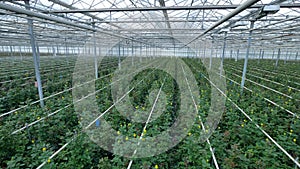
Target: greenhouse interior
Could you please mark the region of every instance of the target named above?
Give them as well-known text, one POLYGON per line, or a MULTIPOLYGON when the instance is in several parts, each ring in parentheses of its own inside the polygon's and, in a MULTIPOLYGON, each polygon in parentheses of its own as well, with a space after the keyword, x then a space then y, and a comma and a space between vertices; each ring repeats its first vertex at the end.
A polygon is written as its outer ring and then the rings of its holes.
POLYGON ((131 169, 230 169, 234 168, 247 169, 300 169, 300 55, 300 0, 294 0, 96 0, 0 0, 0 153, 0 168, 5 169, 31 168, 92 169, 131 169))

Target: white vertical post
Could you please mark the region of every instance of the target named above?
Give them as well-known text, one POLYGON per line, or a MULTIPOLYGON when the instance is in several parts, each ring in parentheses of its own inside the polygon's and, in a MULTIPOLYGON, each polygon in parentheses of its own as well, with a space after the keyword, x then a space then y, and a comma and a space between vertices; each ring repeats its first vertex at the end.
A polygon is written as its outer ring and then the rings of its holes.
POLYGON ((285 57, 284 64, 286 64, 288 55, 288 49, 286 49, 286 53, 285 57))
MULTIPOLYGON (((38 58, 38 54, 37 52, 35 39, 33 31, 33 22, 31 18, 27 19, 29 28, 29 32, 31 45, 32 49, 33 56, 35 69, 35 73, 38 87, 38 91, 40 100, 40 103, 41 107, 44 107, 43 95, 41 79, 39 69, 38 58)), ((30 10, 29 4, 29 0, 25 0, 26 8, 28 10, 30 10)))
POLYGON ((277 57, 275 65, 277 67, 278 66, 278 62, 280 58, 280 54, 281 52, 279 47, 277 57))
POLYGON ((120 47, 121 43, 120 45, 121 41, 119 41, 118 48, 118 66, 120 71, 121 67, 121 59, 120 61, 121 53, 121 45, 120 47))
POLYGON ((220 68, 220 77, 222 74, 223 67, 225 54, 226 45, 227 31, 224 33, 224 39, 223 43, 222 56, 220 68))
MULTIPOLYGON (((95 79, 98 79, 98 63, 97 56, 96 52, 97 52, 96 40, 95 31, 93 33, 93 41, 94 53, 93 51, 94 55, 94 61, 95 75, 95 79)), ((95 28, 95 22, 93 22, 93 28, 95 28)))
POLYGON ((211 71, 212 63, 212 57, 214 48, 213 45, 214 41, 212 41, 211 51, 209 63, 209 68, 211 71))
POLYGON ((251 46, 252 34, 254 25, 254 21, 251 21, 250 25, 250 29, 248 37, 247 48, 246 54, 244 62, 244 66, 243 71, 241 85, 241 92, 242 94, 243 90, 245 82, 247 68, 247 64, 249 55, 250 48, 251 46))
POLYGON ((133 41, 131 41, 132 45, 131 46, 131 53, 132 61, 131 59, 132 63, 132 67, 134 64, 134 48, 133 41))
POLYGON ((239 57, 239 49, 237 49, 237 52, 235 61, 237 62, 237 61, 239 57))

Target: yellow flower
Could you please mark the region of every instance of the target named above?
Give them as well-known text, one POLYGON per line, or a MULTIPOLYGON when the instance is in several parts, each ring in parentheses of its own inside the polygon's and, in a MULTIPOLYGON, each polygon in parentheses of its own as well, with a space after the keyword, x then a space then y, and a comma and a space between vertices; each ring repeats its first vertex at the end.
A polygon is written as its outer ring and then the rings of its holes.
POLYGON ((264 126, 263 122, 262 124, 261 122, 261 126, 264 126))
POLYGON ((16 114, 18 114, 17 110, 15 113, 16 114))
POLYGON ((37 120, 40 120, 40 117, 38 115, 37 120))
POLYGON ((207 158, 206 160, 207 164, 209 161, 207 158))
POLYGON ((128 123, 128 126, 131 126, 131 123, 128 123))
POLYGON ((100 96, 96 96, 97 100, 99 97, 100 96))
POLYGON ((293 130, 291 128, 290 133, 293 133, 293 130))
POLYGON ((120 135, 121 134, 120 131, 117 131, 117 134, 120 135))
POLYGON ((199 125, 198 124, 198 128, 201 129, 201 126, 199 125))
POLYGON ((127 141, 129 139, 127 135, 125 139, 127 141))
POLYGON ((159 168, 157 164, 155 165, 155 169, 158 169, 159 168))
POLYGON ((244 124, 241 124, 241 127, 244 127, 244 124))
POLYGON ((140 107, 138 106, 134 107, 137 109, 140 107))
POLYGON ((189 132, 188 135, 191 136, 193 134, 189 132))
POLYGON ((244 118, 244 122, 247 122, 246 118, 245 120, 244 118))
POLYGON ((133 136, 136 137, 137 136, 134 132, 133 136))
POLYGON ((46 151, 46 150, 45 146, 42 150, 42 151, 46 151))
POLYGON ((144 132, 144 133, 145 135, 147 131, 146 130, 145 128, 143 132, 144 132))
POLYGON ((64 99, 64 96, 62 96, 62 99, 64 99))
POLYGON ((142 110, 145 110, 145 107, 142 107, 142 110))
POLYGON ((296 138, 294 138, 293 141, 294 142, 296 143, 296 138))
POLYGON ((286 133, 283 134, 286 135, 286 133))
POLYGON ((291 92, 291 88, 288 88, 288 92, 291 92))
POLYGON ((269 141, 268 137, 267 139, 266 137, 266 141, 269 141))
POLYGON ((35 142, 36 141, 32 139, 31 141, 34 145, 35 142))
POLYGON ((50 163, 51 161, 51 159, 48 159, 47 162, 50 163))

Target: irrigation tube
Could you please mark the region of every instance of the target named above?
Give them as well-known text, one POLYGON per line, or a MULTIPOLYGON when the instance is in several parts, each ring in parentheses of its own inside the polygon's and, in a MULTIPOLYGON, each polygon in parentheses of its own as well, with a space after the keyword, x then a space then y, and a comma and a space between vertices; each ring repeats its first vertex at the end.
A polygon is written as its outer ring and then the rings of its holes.
MULTIPOLYGON (((123 78, 119 79, 116 81, 112 83, 111 83, 104 87, 92 93, 91 93, 84 97, 78 100, 77 101, 70 104, 51 113, 46 116, 43 117, 38 120, 35 121, 17 130, 16 130, 10 134, 15 134, 39 122, 47 118, 48 117, 52 116, 65 109, 69 107, 75 103, 77 103, 97 93, 101 91, 109 86, 126 77, 125 75, 123 78)), ((136 72, 137 71, 138 71, 137 69, 136 71, 131 73, 132 74, 136 72)), ((90 82, 86 82, 84 83, 88 83, 90 82)), ((148 66, 143 66, 145 67, 149 66, 147 65, 148 66)))
MULTIPOLYGON (((263 87, 275 92, 279 94, 292 99, 292 96, 290 96, 281 92, 266 86, 265 86, 261 84, 257 84, 260 85, 263 87)), ((249 79, 246 79, 246 80, 256 84, 258 82, 255 82, 249 79)), ((234 70, 235 71, 242 72, 240 70, 236 69, 235 69, 231 67, 232 68, 228 68, 234 70)), ((231 73, 235 75, 237 74, 233 73, 231 73)), ((297 90, 299 89, 297 89, 295 87, 294 91, 295 89, 297 90)), ((252 74, 251 76, 253 76, 252 74)), ((287 87, 289 87, 288 85, 287 87)))
MULTIPOLYGON (((262 80, 270 82, 284 87, 287 87, 294 90, 300 91, 300 90, 291 86, 286 85, 278 82, 274 81, 261 77, 259 77, 259 76, 248 73, 246 74, 249 75, 259 79, 263 79, 262 80)), ((241 73, 241 70, 240 69, 235 67, 231 65, 230 64, 231 68, 235 68, 232 70, 240 71, 241 73)))
MULTIPOLYGON (((214 152, 214 151, 208 138, 207 140, 206 140, 209 146, 210 150, 212 154, 213 159, 216 169, 220 169, 219 168, 214 152)), ((192 92, 186 76, 185 77, 185 81, 186 81, 191 95, 193 102, 195 108, 198 114, 198 108, 194 98, 192 94, 192 92)), ((199 114, 198 117, 201 123, 202 129, 205 133, 206 130, 201 118, 199 114)), ((181 64, 182 69, 184 74, 186 75, 184 70, 181 64)))
MULTIPOLYGON (((261 75, 268 76, 266 77, 273 78, 274 80, 275 76, 274 78, 275 75, 267 74, 263 74, 260 72, 256 72, 253 70, 249 70, 249 72, 255 73, 261 75)), ((299 86, 300 84, 300 83, 295 82, 288 80, 287 81, 287 82, 292 83, 299 86)), ((230 64, 229 64, 229 65, 233 66, 230 64)))
MULTIPOLYGON (((272 104, 287 112, 295 117, 299 119, 300 117, 295 113, 294 113, 291 111, 279 105, 273 101, 267 98, 263 97, 263 99, 272 104)), ((239 83, 235 81, 228 77, 226 77, 223 75, 220 76, 222 77, 229 80, 238 85, 239 85, 239 83)), ((245 89, 251 92, 252 93, 254 93, 254 91, 249 88, 248 88, 244 86, 244 90, 245 89)), ((201 73, 199 70, 195 70, 197 71, 201 73)), ((195 68, 193 65, 192 67, 195 69, 195 68)), ((214 73, 218 74, 215 72, 214 72, 214 73)), ((239 77, 241 78, 240 75, 239 77)), ((255 94, 257 94, 256 92, 255 94)))
POLYGON ((266 132, 256 123, 254 122, 250 116, 246 113, 245 113, 243 109, 242 109, 234 102, 229 98, 226 95, 223 91, 222 91, 212 82, 204 75, 202 76, 213 85, 224 97, 228 100, 238 109, 253 123, 254 123, 255 126, 265 135, 282 151, 283 152, 299 167, 300 167, 300 166, 299 162, 295 159, 280 145, 266 132))
MULTIPOLYGON (((263 97, 263 99, 272 104, 278 107, 292 115, 299 119, 299 116, 295 113, 294 113, 287 109, 279 105, 273 101, 267 98, 263 97)), ((229 78, 224 76, 225 75, 221 75, 222 77, 227 79, 238 85, 239 85, 239 83, 229 78)), ((244 86, 244 88, 252 93, 254 93, 252 90, 244 86)))
MULTIPOLYGON (((144 131, 146 131, 146 128, 149 122, 155 107, 158 100, 160 94, 165 82, 166 78, 165 76, 164 81, 161 86, 154 102, 150 112, 148 118, 142 131, 142 133, 140 137, 139 136, 139 140, 137 146, 141 145, 140 144, 140 140, 141 141, 144 135, 144 131)), ((133 160, 130 160, 129 164, 127 168, 128 169, 130 169, 133 162, 133 160)), ((136 155, 137 149, 135 149, 133 155, 134 157, 135 153, 136 155)))
MULTIPOLYGON (((53 97, 66 92, 78 87, 79 87, 85 84, 93 82, 99 79, 94 79, 92 80, 79 85, 73 87, 59 92, 49 96, 42 98, 44 99, 37 100, 28 104, 29 105, 25 105, 18 108, 10 111, 6 113, 1 114, 0 117, 2 117, 10 114, 22 109, 37 103, 41 100, 45 100, 53 97)), ((100 79, 104 78, 112 74, 111 72, 110 74, 108 74, 104 76, 100 77, 100 79)))
MULTIPOLYGON (((133 87, 119 99, 105 111, 93 121, 87 126, 84 128, 85 130, 89 128, 91 125, 92 124, 94 123, 104 115, 113 107, 132 91, 135 87, 133 87)), ((70 141, 65 144, 58 150, 47 159, 50 160, 53 158, 60 152, 68 145, 74 140, 76 139, 78 135, 75 135, 70 141)), ((43 167, 46 163, 46 161, 44 161, 41 165, 36 168, 39 169, 43 167)), ((144 79, 143 79, 137 83, 137 84, 141 83, 144 79)), ((154 71, 153 69, 152 73, 154 71)), ((135 73, 134 71, 133 73, 135 73)))

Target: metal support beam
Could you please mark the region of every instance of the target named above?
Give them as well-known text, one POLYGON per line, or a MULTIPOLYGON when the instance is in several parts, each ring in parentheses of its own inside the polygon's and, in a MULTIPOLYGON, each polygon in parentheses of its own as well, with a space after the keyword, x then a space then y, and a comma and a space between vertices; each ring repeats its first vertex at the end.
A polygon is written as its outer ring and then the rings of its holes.
POLYGON ((133 41, 131 41, 132 45, 131 47, 131 51, 132 63, 132 67, 134 64, 134 48, 133 41))
POLYGON ((206 56, 206 44, 204 44, 204 47, 203 56, 204 54, 203 58, 207 57, 206 56))
POLYGON ((212 30, 223 23, 230 19, 241 12, 250 7, 254 4, 260 0, 247 0, 247 1, 237 7, 231 12, 216 23, 207 29, 201 34, 186 44, 187 45, 191 43, 201 37, 208 33, 208 32, 212 30))
POLYGON ((121 53, 121 45, 120 47, 121 43, 120 45, 121 42, 119 42, 118 47, 118 67, 120 71, 121 67, 121 59, 120 61, 121 53))
POLYGON ((237 62, 237 61, 239 57, 239 49, 237 49, 237 52, 235 61, 237 62))
POLYGON ((13 50, 11 44, 10 47, 10 56, 13 57, 13 50))
POLYGON ((212 41, 211 51, 209 63, 209 68, 211 71, 212 63, 212 57, 214 48, 213 47, 214 41, 212 41))
MULTIPOLYGON (((160 7, 142 7, 122 8, 109 8, 89 9, 81 9, 61 10, 55 10, 47 11, 47 13, 85 13, 89 12, 90 13, 95 12, 99 13, 100 12, 124 12, 143 11, 153 11, 172 10, 172 11, 179 10, 211 10, 230 9, 235 9, 239 7, 240 7, 240 5, 234 4, 230 5, 206 5, 186 6, 180 6, 160 7)), ((281 3, 280 8, 298 8, 300 7, 300 3, 295 3, 293 4, 282 4, 281 3)), ((266 4, 256 4, 258 5, 247 6, 247 8, 257 9, 261 8, 266 4)), ((248 5, 245 2, 244 6, 248 5)))
MULTIPOLYGON (((94 64, 95 70, 95 79, 98 79, 98 64, 97 55, 96 51, 97 51, 96 41, 95 30, 93 33, 93 38, 94 52, 93 51, 94 55, 94 62, 95 66, 94 64)), ((95 28, 95 23, 93 23, 93 28, 95 28)))
POLYGON ((258 63, 260 63, 260 59, 262 54, 262 49, 260 49, 258 59, 258 63))
POLYGON ((275 65, 277 67, 278 66, 278 62, 280 58, 280 55, 281 51, 279 47, 277 57, 275 65))
POLYGON ((222 75, 223 65, 225 54, 226 44, 227 32, 225 32, 224 35, 223 47, 222 52, 222 56, 220 68, 220 77, 222 75))
POLYGON ((140 56, 139 59, 140 57, 139 61, 142 62, 142 43, 140 43, 140 56))
MULTIPOLYGON (((29 29, 30 41, 32 49, 33 57, 34 60, 35 74, 36 77, 38 90, 40 102, 41 107, 44 107, 43 94, 41 79, 39 69, 38 57, 39 57, 37 53, 36 43, 33 30, 33 20, 31 19, 27 19, 29 29)), ((29 0, 25 0, 26 8, 28 10, 30 10, 29 4, 29 0)))
POLYGON ((245 82, 246 77, 247 65, 249 55, 250 47, 251 47, 252 35, 253 30, 252 30, 254 26, 254 21, 251 21, 250 25, 250 29, 248 37, 247 48, 246 54, 244 62, 244 66, 243 71, 241 85, 241 95, 243 92, 243 90, 245 82))
POLYGON ((286 53, 285 57, 284 64, 286 64, 288 56, 288 49, 286 49, 286 53))

